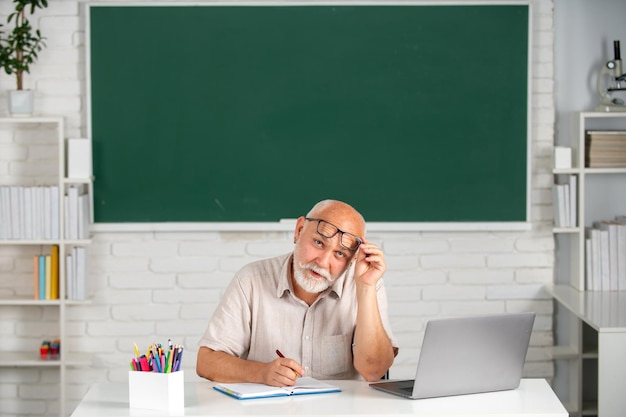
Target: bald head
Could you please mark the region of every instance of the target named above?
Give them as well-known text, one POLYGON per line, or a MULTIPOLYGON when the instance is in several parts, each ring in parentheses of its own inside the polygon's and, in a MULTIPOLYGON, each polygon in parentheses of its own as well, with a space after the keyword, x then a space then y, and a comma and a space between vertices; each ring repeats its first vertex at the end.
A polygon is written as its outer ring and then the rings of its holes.
POLYGON ((337 200, 324 200, 317 203, 308 213, 307 217, 319 218, 327 221, 338 227, 342 230, 361 237, 365 236, 365 221, 363 217, 358 211, 348 204, 337 200))

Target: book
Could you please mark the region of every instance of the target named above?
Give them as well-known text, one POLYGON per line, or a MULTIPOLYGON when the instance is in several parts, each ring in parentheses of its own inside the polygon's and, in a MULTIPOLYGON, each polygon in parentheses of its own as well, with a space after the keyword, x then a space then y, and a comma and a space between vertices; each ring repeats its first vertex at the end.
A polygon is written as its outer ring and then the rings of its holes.
POLYGON ((44 262, 45 268, 45 295, 44 299, 48 300, 52 299, 52 295, 51 266, 51 255, 46 255, 44 256, 45 264, 44 262))
POLYGON ((577 227, 577 175, 570 175, 568 180, 569 194, 569 221, 568 227, 577 227))
POLYGON ((77 186, 73 185, 68 187, 67 194, 67 209, 66 238, 71 239, 78 239, 78 208, 79 190, 77 186))
POLYGON ((51 222, 50 220, 51 238, 54 240, 59 239, 60 235, 59 224, 60 200, 59 191, 59 186, 53 186, 49 187, 50 199, 50 214, 51 222))
POLYGON ((51 196, 49 191, 49 187, 44 187, 43 202, 43 235, 44 239, 48 240, 52 238, 52 205, 51 196))
POLYGON ((78 196, 78 213, 77 211, 78 218, 78 239, 85 239, 89 238, 89 225, 90 215, 89 198, 89 194, 85 193, 78 196))
POLYGON ((609 234, 608 230, 598 229, 599 241, 599 246, 600 278, 600 286, 602 291, 608 291, 611 289, 610 278, 610 271, 609 248, 609 234))
POLYGON ((44 191, 44 187, 39 186, 34 188, 33 193, 33 213, 32 211, 34 227, 34 232, 33 239, 44 239, 44 226, 43 211, 44 199, 43 195, 44 191))
POLYGON ((59 299, 59 245, 51 245, 51 269, 50 274, 51 278, 51 282, 50 299, 59 299))
POLYGON ((626 216, 617 216, 616 221, 618 232, 617 231, 618 238, 617 236, 618 278, 618 290, 622 291, 626 290, 626 216))
POLYGON ((570 189, 568 184, 564 184, 560 186, 563 188, 563 191, 564 194, 563 199, 564 210, 563 215, 563 227, 570 227, 570 220, 571 216, 570 211, 570 189))
POLYGON ((602 290, 601 274, 600 251, 600 238, 598 229, 593 228, 588 232, 590 233, 591 249, 591 268, 592 272, 591 279, 592 285, 591 290, 595 290, 597 291, 602 290))
POLYGON ((23 238, 28 240, 33 239, 34 235, 33 230, 33 217, 32 213, 33 209, 32 199, 33 191, 32 193, 33 188, 29 187, 25 187, 23 190, 23 202, 22 213, 24 229, 24 233, 23 238))
POLYGON ((585 139, 585 166, 593 168, 626 167, 626 131, 587 131, 585 139))
POLYGON ((554 203, 554 223, 555 227, 562 228, 568 226, 568 216, 567 210, 568 198, 566 198, 566 190, 567 186, 564 184, 555 183, 554 186, 553 196, 555 196, 554 203))
POLYGON ((34 255, 33 258, 34 263, 33 267, 34 275, 34 299, 37 300, 40 298, 39 291, 39 255, 34 255))
POLYGON ((11 239, 22 239, 21 231, 20 227, 21 223, 20 218, 21 209, 19 203, 19 187, 15 186, 10 186, 10 202, 11 233, 11 239))
POLYGON ((84 300, 88 297, 87 290, 86 272, 87 270, 86 247, 73 247, 73 255, 74 269, 73 274, 74 284, 74 300, 84 300))
POLYGON ((276 387, 262 384, 252 383, 221 383, 214 386, 213 388, 218 391, 237 399, 243 400, 248 399, 277 397, 295 395, 315 394, 337 392, 342 391, 339 387, 320 381, 310 377, 299 377, 295 386, 276 387))
POLYGON ((45 300, 46 291, 45 268, 45 256, 43 255, 39 255, 38 257, 39 265, 38 269, 39 277, 39 299, 41 300, 45 300))
POLYGON ((74 264, 73 257, 71 254, 67 254, 65 259, 66 265, 65 271, 66 285, 66 298, 69 300, 74 300, 76 297, 74 271, 74 264))
POLYGON ((590 236, 585 239, 585 286, 586 290, 590 291, 595 290, 594 285, 593 275, 592 252, 592 242, 590 236))

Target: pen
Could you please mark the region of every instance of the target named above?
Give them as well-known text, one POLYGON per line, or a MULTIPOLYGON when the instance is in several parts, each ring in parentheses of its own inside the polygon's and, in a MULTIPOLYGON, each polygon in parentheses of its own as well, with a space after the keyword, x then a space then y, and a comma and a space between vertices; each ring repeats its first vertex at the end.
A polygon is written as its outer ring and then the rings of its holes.
MULTIPOLYGON (((285 356, 281 353, 279 349, 275 349, 277 350, 275 351, 277 355, 281 358, 285 358, 285 356)), ((301 376, 298 372, 294 370, 294 374, 295 373, 297 377, 301 377, 301 376)))

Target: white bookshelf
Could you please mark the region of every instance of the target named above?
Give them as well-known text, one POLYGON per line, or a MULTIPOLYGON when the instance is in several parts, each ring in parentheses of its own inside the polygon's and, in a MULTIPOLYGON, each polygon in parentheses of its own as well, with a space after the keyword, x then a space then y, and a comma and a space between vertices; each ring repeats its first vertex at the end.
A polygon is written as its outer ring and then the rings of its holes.
POLYGON ((591 130, 626 130, 626 113, 610 112, 582 112, 577 115, 572 131, 578 133, 569 144, 560 144, 573 148, 573 167, 553 170, 554 180, 562 182, 568 176, 573 175, 577 177, 576 223, 567 227, 554 227, 553 231, 555 242, 555 270, 554 285, 551 291, 555 301, 554 325, 555 345, 553 356, 555 364, 555 377, 552 385, 572 416, 607 416, 621 415, 626 408, 626 396, 614 388, 626 383, 626 291, 589 291, 587 287, 585 249, 586 232, 596 221, 611 220, 620 215, 626 215, 626 168, 585 168, 585 132, 591 130))
MULTIPOLYGON (((79 366, 88 366, 93 362, 90 355, 75 351, 68 346, 68 309, 75 305, 80 305, 89 301, 78 301, 67 299, 66 276, 66 265, 64 260, 74 247, 84 247, 90 244, 90 239, 67 239, 65 232, 65 213, 67 208, 64 204, 64 196, 70 186, 79 185, 87 192, 90 205, 92 200, 92 178, 66 178, 66 141, 63 117, 18 117, 13 118, 0 118, 0 125, 3 129, 17 131, 26 136, 32 132, 45 135, 53 134, 57 146, 56 161, 59 167, 54 178, 38 178, 46 184, 33 184, 33 178, 21 178, 9 171, 10 175, 5 177, 7 184, 0 181, 1 186, 57 186, 59 193, 59 208, 58 219, 59 233, 57 239, 0 239, 0 253, 7 253, 3 256, 15 256, 17 264, 19 258, 28 258, 34 249, 49 253, 51 245, 59 245, 59 299, 34 300, 34 294, 0 294, 0 316, 3 309, 24 310, 25 315, 37 308, 41 308, 46 313, 50 312, 56 323, 49 331, 51 339, 60 338, 60 359, 40 359, 39 348, 42 341, 35 337, 23 337, 17 334, 3 337, 5 341, 0 357, 0 373, 4 367, 20 370, 45 369, 53 369, 58 377, 58 395, 47 408, 55 410, 58 403, 58 415, 64 417, 70 413, 65 407, 67 391, 67 368, 79 366), (11 347, 20 346, 22 349, 12 351, 11 347), (11 338, 24 340, 6 340, 11 338)), ((3 279, 21 285, 17 281, 25 279, 33 279, 33 270, 29 275, 21 271, 13 278, 3 271, 3 279)))

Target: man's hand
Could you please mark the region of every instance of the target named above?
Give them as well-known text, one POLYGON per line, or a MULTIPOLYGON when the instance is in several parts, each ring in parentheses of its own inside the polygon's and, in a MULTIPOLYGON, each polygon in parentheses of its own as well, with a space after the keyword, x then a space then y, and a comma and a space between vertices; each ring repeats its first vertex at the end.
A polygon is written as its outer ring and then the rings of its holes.
POLYGON ((303 375, 305 371, 299 363, 292 359, 286 358, 279 358, 267 364, 267 367, 264 373, 264 383, 267 385, 282 387, 280 386, 291 386, 295 385, 297 378, 303 375))
POLYGON ((370 286, 375 286, 386 270, 386 265, 383 252, 380 248, 364 239, 364 243, 361 244, 356 255, 356 264, 354 276, 357 283, 359 283, 370 286))

